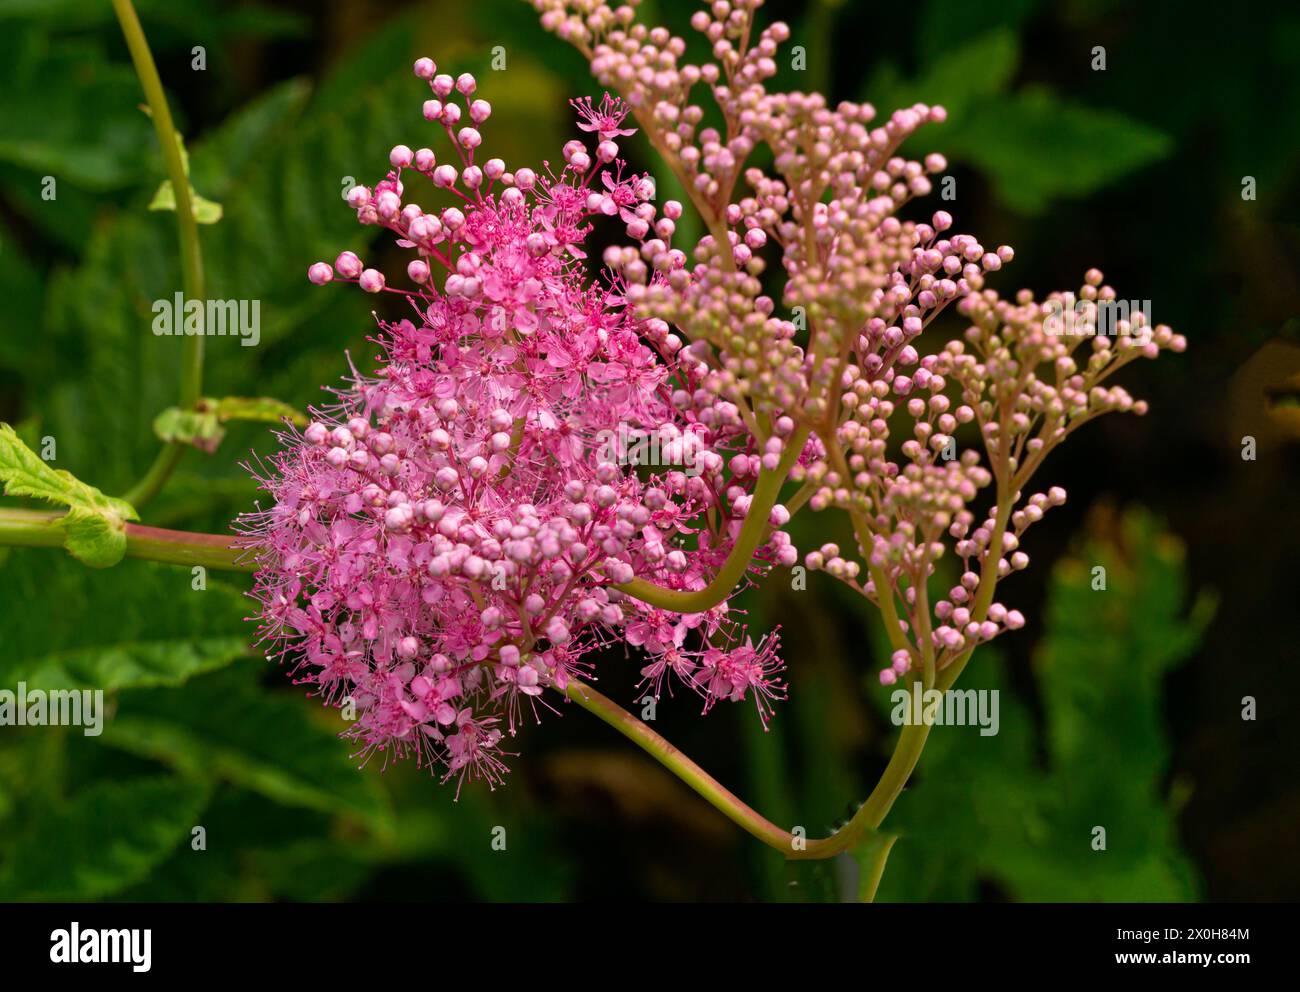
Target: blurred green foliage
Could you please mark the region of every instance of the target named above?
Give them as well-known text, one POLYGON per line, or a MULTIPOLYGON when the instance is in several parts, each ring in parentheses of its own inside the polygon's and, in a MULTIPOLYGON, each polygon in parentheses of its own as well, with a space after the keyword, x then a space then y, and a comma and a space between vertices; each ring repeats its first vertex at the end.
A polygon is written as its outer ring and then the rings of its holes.
POLYGON ((1009 206, 1026 213, 1040 213, 1062 196, 1084 196, 1169 153, 1173 145, 1168 136, 1121 113, 1096 109, 1062 98, 1050 88, 1037 85, 1011 88, 1020 60, 1018 37, 1004 26, 956 42, 950 49, 933 49, 921 72, 911 80, 903 80, 893 62, 881 61, 863 89, 863 97, 881 108, 909 106, 919 101, 943 105, 950 115, 944 127, 927 131, 913 143, 924 140, 925 150, 944 153, 951 163, 972 165, 990 180, 999 198, 1009 206))
MULTIPOLYGON (((458 799, 407 763, 380 774, 381 754, 359 773, 337 719, 249 656, 242 581, 209 577, 200 592, 185 571, 131 561, 99 574, 53 552, 0 552, 0 687, 106 688, 112 714, 100 739, 64 729, 0 729, 0 898, 336 899, 378 894, 396 898, 563 899, 591 891, 619 847, 595 836, 622 826, 548 805, 544 775, 494 793, 468 785, 458 799), (489 845, 495 826, 508 827, 509 857, 489 845)), ((345 351, 364 368, 373 319, 361 294, 310 287, 304 276, 310 262, 368 244, 340 195, 382 172, 386 150, 423 127, 410 61, 427 50, 479 75, 494 106, 493 150, 513 162, 554 158, 567 135, 567 98, 594 91, 579 57, 541 31, 528 9, 512 0, 485 0, 468 11, 412 5, 385 19, 322 12, 319 18, 265 4, 150 1, 137 5, 167 82, 184 90, 173 103, 190 152, 193 187, 225 212, 200 232, 211 296, 262 300, 262 346, 221 339, 208 346, 207 395, 267 395, 304 410, 346 371, 345 351), (247 45, 294 54, 291 75, 261 69, 251 84, 237 55, 247 45), (210 66, 201 84, 187 67, 195 38, 207 47, 210 66), (510 53, 506 86, 486 66, 497 43, 510 53)), ((1197 875, 1178 846, 1161 703, 1163 676, 1188 656, 1208 616, 1203 604, 1186 613, 1187 580, 1176 544, 1148 518, 1134 514, 1056 568, 1031 680, 1014 685, 997 651, 979 655, 960 685, 1002 690, 1001 734, 984 739, 969 728, 939 728, 886 828, 898 834, 881 899, 1059 899, 1194 899, 1197 875), (1108 591, 1091 591, 1088 568, 1108 567, 1108 591), (1092 852, 1090 830, 1107 827, 1108 850, 1092 852)), ((0 0, 0 297, 0 418, 15 423, 28 444, 54 437, 60 466, 111 494, 136 481, 158 450, 150 425, 176 401, 177 340, 149 334, 150 303, 180 286, 173 218, 147 209, 164 176, 139 89, 106 1, 0 0)), ((830 51, 855 73, 851 94, 888 111, 919 99, 949 106, 949 124, 924 131, 925 144, 984 177, 1000 203, 1027 215, 1093 193, 1173 153, 1175 137, 1125 111, 1090 104, 1025 76, 1026 28, 1045 7, 1034 0, 985 5, 933 0, 916 9, 915 52, 857 50, 834 26, 853 6, 822 2, 787 12, 816 84, 831 83, 830 51)), ((713 749, 766 816, 820 834, 851 813, 885 752, 884 701, 856 604, 840 590, 776 594, 773 578, 753 609, 755 625, 798 611, 801 637, 787 639, 793 692, 768 734, 751 718, 712 717, 713 749)), ((233 423, 217 456, 189 451, 149 523, 219 529, 257 496, 238 454, 271 447, 263 426, 233 423)), ((747 853, 745 892, 761 898, 832 898, 852 889, 852 865, 789 869, 772 853, 736 842, 719 856, 747 853)), ((631 747, 597 729, 590 739, 613 751, 631 747)), ((680 31, 685 5, 658 4, 680 31)), ((527 734, 521 751, 540 747, 543 734, 527 734)), ((810 83, 783 67, 782 85, 810 83)), ((717 844, 686 833, 680 847, 717 844)))

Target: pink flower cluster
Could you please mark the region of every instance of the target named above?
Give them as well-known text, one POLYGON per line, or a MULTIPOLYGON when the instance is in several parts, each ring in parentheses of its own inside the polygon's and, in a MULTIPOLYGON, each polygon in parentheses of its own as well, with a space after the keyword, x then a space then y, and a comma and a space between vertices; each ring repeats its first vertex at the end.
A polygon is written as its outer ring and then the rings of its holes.
MULTIPOLYGON (((423 115, 446 130, 456 157, 440 164, 431 148, 394 147, 386 177, 347 196, 361 223, 386 228, 416 257, 408 264, 410 318, 380 324, 385 361, 374 378, 359 377, 301 433, 291 432, 261 480, 275 502, 242 522, 262 557, 254 594, 263 602, 263 634, 329 701, 353 700, 359 715, 351 732, 369 750, 405 755, 497 781, 503 732, 514 732, 521 705, 589 670, 588 652, 617 637, 646 651, 645 679, 658 692, 669 671, 702 696, 706 711, 719 699, 754 699, 765 719, 768 699, 781 694, 774 635, 752 645, 722 603, 698 614, 670 613, 629 598, 613 587, 638 575, 671 590, 701 589, 727 555, 760 464, 783 451, 779 441, 759 453, 735 406, 706 387, 714 373, 662 322, 628 308, 618 279, 596 286, 581 266, 583 242, 594 222, 613 217, 640 243, 668 236, 680 206, 668 202, 659 217, 646 176, 629 174, 614 140, 632 133, 619 100, 577 103, 581 129, 597 139, 594 150, 576 139, 564 147, 564 167, 542 174, 475 157, 491 109, 468 74, 452 79, 421 58, 414 70, 433 90, 423 115), (605 440, 631 428, 665 438, 665 462, 689 448, 689 470, 660 466, 637 474, 605 440), (418 183, 450 204, 429 211, 414 202, 418 183)), ((351 281, 370 293, 387 289, 384 275, 348 252, 309 268, 312 282, 351 281)), ((756 570, 798 560, 785 534, 774 527, 753 564, 756 570)))
POLYGON ((949 233, 954 218, 940 210, 926 224, 898 217, 901 208, 931 191, 930 177, 948 168, 941 154, 910 161, 897 151, 922 125, 946 120, 944 108, 918 103, 877 122, 875 107, 846 101, 831 109, 820 94, 767 92, 789 29, 779 22, 758 31, 753 19, 763 0, 713 0, 693 15, 690 26, 706 40, 713 60, 699 65, 686 61, 687 42, 667 29, 637 23, 635 2, 614 7, 597 0, 532 0, 545 27, 583 52, 599 82, 622 93, 658 151, 667 157, 709 230, 693 254, 695 265, 643 283, 640 270, 622 269, 633 306, 682 330, 723 371, 727 396, 743 408, 758 437, 773 417, 788 416, 813 432, 816 454, 793 472, 812 510, 842 509, 852 521, 857 549, 846 557, 834 543, 806 555, 805 564, 846 582, 879 608, 895 651, 879 678, 888 685, 913 669, 927 677, 964 662, 977 645, 1026 622, 1021 614, 992 599, 998 582, 1030 561, 1019 545, 1025 530, 1066 497, 1059 487, 1025 497, 1023 490, 1044 460, 1076 428, 1107 411, 1146 412, 1123 388, 1103 383, 1132 360, 1184 349, 1186 341, 1164 326, 1147 326, 1144 311, 1109 324, 1098 316, 1117 296, 1092 269, 1078 294, 1053 294, 1040 304, 1024 289, 1009 303, 984 283, 1014 257, 1010 246, 987 249, 972 235, 949 233), (931 604, 926 590, 949 546, 962 561, 947 597, 931 604), (922 334, 948 309, 969 323, 960 338, 929 344, 922 334), (776 248, 784 274, 780 307, 771 295, 764 254, 776 248), (712 98, 724 124, 706 127, 700 89, 712 98), (982 489, 995 486, 994 503, 979 517, 969 508, 982 489), (745 164, 760 144, 771 152, 770 171, 745 164))
POLYGON ((262 479, 274 503, 243 521, 262 566, 256 582, 265 636, 326 699, 357 704, 353 734, 368 752, 413 753, 455 775, 501 776, 501 744, 521 715, 593 668, 592 649, 618 641, 644 652, 643 685, 657 697, 671 676, 701 696, 706 712, 720 699, 754 701, 764 722, 783 690, 775 633, 754 643, 727 604, 736 590, 774 566, 801 562, 783 528, 800 508, 846 513, 856 547, 824 544, 801 561, 846 583, 879 610, 893 648, 879 679, 955 677, 975 647, 1027 621, 994 597, 1000 580, 1027 567, 1024 532, 1066 496, 1057 486, 1031 493, 1028 482, 1050 453, 1084 423, 1111 411, 1145 412, 1145 405, 1106 380, 1134 360, 1185 347, 1184 339, 1140 313, 1102 321, 1117 295, 1093 269, 1077 293, 1003 298, 984 281, 1014 259, 1011 247, 987 248, 940 210, 922 222, 899 215, 948 165, 939 154, 911 161, 898 148, 924 125, 945 120, 943 108, 917 104, 878 122, 873 106, 768 90, 788 27, 752 23, 761 0, 715 0, 691 18, 713 60, 689 64, 685 39, 635 22, 635 3, 613 7, 595 0, 533 0, 545 27, 576 45, 613 96, 575 101, 582 139, 564 145, 562 166, 536 171, 478 155, 492 110, 472 76, 440 74, 429 58, 414 65, 432 92, 422 111, 445 135, 452 154, 395 146, 386 177, 347 196, 361 223, 387 229, 412 256, 400 289, 350 251, 309 268, 312 283, 349 282, 404 298, 410 316, 379 325, 385 361, 374 378, 359 377, 300 434, 292 431, 262 479), (674 245, 683 203, 656 204, 654 182, 625 165, 618 143, 634 121, 680 184, 707 231, 694 245, 674 245), (597 223, 620 227, 625 238, 603 251, 601 275, 588 273, 584 242, 597 223), (628 458, 622 438, 653 435, 658 464, 628 458), (963 331, 947 341, 926 332, 943 314, 963 331), (930 602, 930 578, 947 575, 947 595, 930 602), (710 127, 700 89, 717 105, 710 127), (762 145, 769 169, 749 164, 762 145))

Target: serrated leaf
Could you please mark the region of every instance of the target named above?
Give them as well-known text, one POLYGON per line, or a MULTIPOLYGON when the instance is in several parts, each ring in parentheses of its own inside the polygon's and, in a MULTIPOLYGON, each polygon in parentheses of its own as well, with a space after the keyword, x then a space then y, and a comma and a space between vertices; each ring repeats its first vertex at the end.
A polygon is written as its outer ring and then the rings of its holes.
POLYGON ((71 554, 89 566, 99 568, 115 565, 124 557, 126 549, 125 521, 139 519, 133 507, 126 501, 105 495, 99 490, 77 479, 66 471, 53 469, 25 445, 10 425, 0 422, 0 478, 5 484, 5 494, 12 496, 27 496, 67 506, 69 512, 56 524, 65 531, 64 545, 71 554))
POLYGON ((1082 555, 1059 562, 1049 586, 1048 631, 1035 660, 1042 682, 1053 760, 1062 773, 1079 783, 1076 796, 1087 783, 1101 796, 1136 783, 1139 800, 1166 768, 1170 753, 1160 704, 1161 682, 1168 671, 1187 658, 1199 640, 1213 611, 1212 598, 1200 596, 1188 612, 1184 552, 1181 542, 1160 531, 1148 514, 1132 512, 1114 521, 1117 537, 1089 542, 1082 555), (1115 772, 1136 757, 1150 769, 1150 780, 1126 775, 1117 787, 1106 783, 1104 773, 1107 762, 1115 772), (1106 589, 1093 589, 1093 567, 1105 567, 1106 589), (1104 723, 1111 728, 1103 745, 1097 740, 1094 728, 1104 723))
POLYGON ((159 777, 117 782, 100 782, 85 789, 67 803, 38 810, 29 828, 11 849, 0 873, 0 900, 80 901, 107 897, 142 879, 177 847, 197 823, 209 793, 205 784, 171 777, 159 777))
MULTIPOLYGON (((925 130, 926 150, 944 152, 951 161, 972 164, 990 178, 1004 202, 1023 213, 1039 213, 1054 199, 1086 195, 1169 153, 1173 141, 1162 132, 1120 113, 1067 101, 1040 85, 1007 92, 1019 62, 1019 42, 1010 27, 999 27, 949 50, 915 78, 904 81, 894 63, 882 63, 864 89, 864 95, 885 112, 921 101, 945 106, 950 117, 943 127, 925 130)), ((1029 13, 1030 4, 1022 3, 1019 11, 1006 13, 1013 22, 1029 13)))
MULTIPOLYGON (((921 75, 905 83, 891 63, 883 63, 865 88, 865 95, 885 114, 918 102, 943 105, 955 125, 979 99, 1004 92, 1019 63, 1019 44, 1015 33, 1005 28, 999 28, 977 36, 946 52, 921 75)), ((927 138, 939 132, 930 131, 927 138)))
POLYGON ((388 827, 390 815, 386 799, 370 775, 360 772, 349 756, 351 747, 329 727, 310 718, 311 704, 296 696, 265 690, 249 679, 249 672, 239 667, 197 679, 181 690, 161 689, 123 693, 116 717, 105 726, 104 742, 164 762, 189 775, 218 777, 283 803, 334 813, 347 813, 380 828, 388 827))
POLYGON ((9 623, 6 628, 0 662, 0 685, 14 686, 21 680, 31 689, 110 689, 180 685, 192 676, 224 666, 250 652, 242 628, 246 600, 237 588, 210 576, 203 591, 193 589, 190 571, 133 560, 119 565, 116 584, 61 557, 41 551, 15 552, 0 570, 0 600, 12 616, 58 615, 59 624, 9 623))
POLYGON ((1118 112, 1087 107, 1062 100, 1043 88, 1027 88, 1010 98, 994 100, 975 109, 966 125, 953 137, 952 154, 974 164, 992 179, 1003 201, 1026 214, 1043 210, 1052 199, 1065 196, 1084 196, 1170 153, 1173 141, 1162 132, 1118 112))
POLYGON ((9 423, 0 423, 0 477, 6 482, 6 494, 13 496, 28 496, 70 506, 81 506, 89 510, 113 515, 118 523, 138 518, 130 504, 122 500, 106 496, 96 488, 80 481, 66 471, 52 468, 25 445, 9 423))

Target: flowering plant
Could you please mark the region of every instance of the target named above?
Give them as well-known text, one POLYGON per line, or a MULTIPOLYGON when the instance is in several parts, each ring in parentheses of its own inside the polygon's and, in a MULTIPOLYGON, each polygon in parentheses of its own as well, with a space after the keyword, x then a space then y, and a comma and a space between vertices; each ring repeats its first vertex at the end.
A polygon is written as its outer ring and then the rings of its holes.
MULTIPOLYGON (((756 838, 797 859, 865 851, 874 889, 892 841, 877 831, 919 759, 930 726, 907 725, 880 782, 844 828, 807 842, 750 809, 647 726, 594 689, 596 649, 623 642, 640 655, 640 694, 694 693, 706 713, 722 701, 753 704, 765 726, 786 691, 778 632, 750 631, 733 598, 778 567, 826 571, 879 611, 892 651, 878 678, 920 692, 950 688, 978 647, 1027 621, 997 597, 999 581, 1029 565, 1024 535, 1066 492, 1031 481, 1050 453, 1080 426, 1107 412, 1146 412, 1112 377, 1131 361, 1185 348, 1184 339, 1138 313, 1111 321, 1116 292, 1092 269, 1076 292, 1005 299, 986 281, 1014 259, 1011 247, 988 248, 941 210, 920 221, 904 216, 948 165, 937 153, 912 161, 899 150, 923 125, 943 123, 944 109, 919 103, 879 120, 873 106, 768 90, 788 28, 755 22, 760 0, 710 3, 690 20, 712 53, 702 65, 686 61, 686 40, 637 22, 634 2, 616 8, 590 0, 533 0, 543 27, 576 46, 606 93, 573 101, 578 132, 557 163, 510 164, 483 151, 493 111, 470 73, 453 77, 422 57, 413 72, 430 90, 422 116, 446 137, 439 149, 396 145, 384 176, 346 195, 361 224, 386 229, 412 258, 397 283, 350 251, 309 265, 308 279, 401 296, 405 317, 378 321, 379 370, 353 377, 301 426, 286 421, 278 454, 252 467, 270 500, 238 521, 239 536, 178 534, 126 522, 166 477, 169 458, 128 503, 36 480, 41 468, 18 459, 6 474, 10 492, 55 498, 71 508, 24 529, 12 514, 3 524, 12 543, 61 543, 92 564, 111 564, 123 554, 255 569, 261 644, 329 702, 357 710, 348 733, 364 756, 410 757, 460 786, 468 775, 499 783, 519 721, 572 700, 628 735, 756 838), (796 512, 846 514, 855 545, 797 550, 786 528, 796 512), (623 159, 622 138, 646 137, 689 201, 659 200, 656 182, 623 159), (629 456, 628 434, 656 439, 653 465, 629 456), (678 223, 690 209, 706 230, 694 244, 681 242, 678 223), (596 263, 585 246, 596 236, 613 238, 596 263), (956 338, 930 327, 948 309, 956 338)), ((183 242, 195 257, 192 209, 160 94, 149 94, 170 166, 183 242)))

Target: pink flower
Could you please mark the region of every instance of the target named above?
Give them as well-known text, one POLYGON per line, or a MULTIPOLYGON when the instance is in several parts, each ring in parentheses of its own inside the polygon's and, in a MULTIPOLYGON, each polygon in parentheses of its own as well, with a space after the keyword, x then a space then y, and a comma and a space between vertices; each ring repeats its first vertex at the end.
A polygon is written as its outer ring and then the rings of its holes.
POLYGON ((580 119, 578 126, 581 131, 597 133, 602 140, 610 140, 617 137, 628 136, 637 133, 635 128, 622 128, 621 124, 630 111, 623 101, 606 93, 598 109, 594 108, 590 97, 584 97, 570 102, 578 111, 580 119))
MULTIPOLYGON (((739 520, 733 501, 723 498, 725 463, 737 453, 756 454, 755 439, 712 385, 714 373, 701 357, 671 347, 662 321, 648 320, 624 304, 622 279, 594 283, 580 265, 583 241, 595 222, 654 216, 652 188, 613 157, 591 165, 573 146, 560 173, 513 171, 492 159, 475 174, 477 147, 464 148, 464 168, 444 184, 460 195, 459 206, 429 213, 412 202, 423 156, 396 148, 383 180, 348 197, 361 223, 385 228, 421 262, 409 287, 410 317, 378 324, 383 363, 374 377, 354 375, 302 432, 287 431, 282 450, 258 473, 273 502, 242 521, 261 558, 254 594, 263 604, 261 633, 271 655, 291 660, 297 677, 335 704, 354 703, 358 718, 347 732, 365 755, 408 756, 443 769, 444 777, 482 777, 495 786, 505 769, 500 744, 527 711, 537 715, 547 688, 563 689, 575 674, 592 675, 592 650, 619 639, 655 657, 674 651, 669 668, 687 680, 710 639, 727 641, 715 618, 650 610, 614 587, 632 575, 675 588, 699 588, 724 557, 739 520), (605 440, 632 424, 673 439, 690 434, 693 456, 718 451, 709 468, 687 474, 679 464, 638 467, 610 457, 605 440)), ((581 129, 617 138, 626 107, 608 97, 598 110, 580 102, 581 129)), ((355 256, 340 257, 337 280, 382 288, 384 280, 355 256)), ((772 697, 771 681, 761 675, 728 685, 725 698, 772 697)), ((332 284, 319 266, 311 267, 313 283, 332 284)), ((444 121, 455 97, 439 93, 444 121)), ((775 552, 765 551, 753 567, 763 571, 775 552)), ((739 659, 726 670, 741 679, 739 659)), ((777 531, 771 549, 789 540, 777 531)))

